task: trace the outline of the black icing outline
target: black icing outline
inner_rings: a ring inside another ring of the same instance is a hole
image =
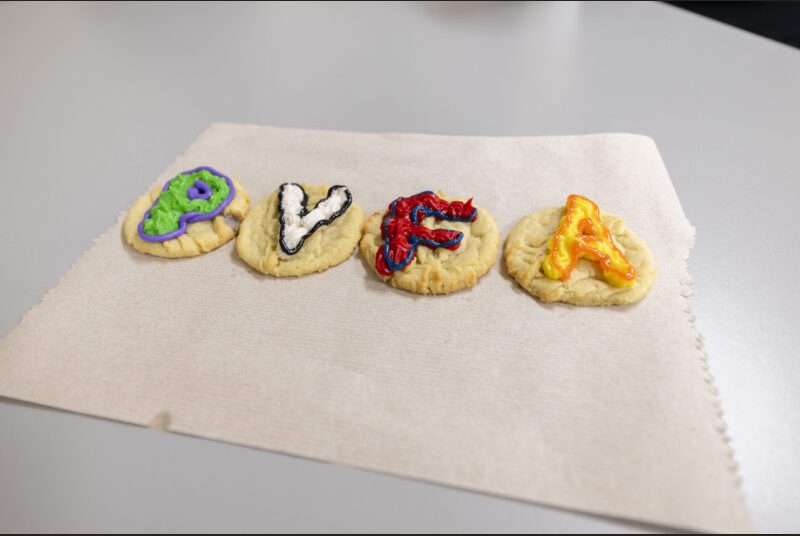
[[[310,212],[307,207],[308,200],[308,196],[302,185],[295,183],[282,183],[278,189],[278,203],[280,230],[279,244],[282,251],[288,255],[293,255],[300,251],[306,239],[312,235],[317,229],[323,225],[328,225],[345,213],[352,203],[352,196],[349,188],[343,185],[336,185],[329,187],[326,197],[320,200],[311,211],[315,210],[321,203],[329,199],[334,189],[344,188],[346,195],[346,200],[338,211],[332,214],[330,218],[317,222],[293,249],[287,248],[284,242],[285,228],[284,217],[284,210],[282,205],[283,193],[283,187],[289,185],[294,185],[300,188],[303,193],[302,209],[299,217],[302,218]]]

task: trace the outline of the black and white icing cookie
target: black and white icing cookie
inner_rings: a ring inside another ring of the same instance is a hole
[[[308,196],[305,190],[301,185],[294,183],[284,183],[279,187],[278,200],[280,223],[280,249],[287,255],[294,255],[302,248],[305,240],[323,225],[328,225],[345,213],[352,202],[352,197],[348,187],[339,185],[333,186],[329,189],[325,198],[317,202],[313,210],[308,210]]]
[[[254,268],[264,273],[276,276],[296,276],[321,271],[341,263],[351,256],[362,234],[364,219],[363,211],[353,201],[349,188],[340,185],[334,186],[301,184],[286,182],[255,206],[240,227],[236,245],[239,256]]]

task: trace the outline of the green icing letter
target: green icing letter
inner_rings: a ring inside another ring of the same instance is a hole
[[[181,226],[181,217],[188,213],[208,214],[218,208],[230,195],[230,188],[225,179],[216,175],[205,169],[179,175],[172,180],[167,189],[161,192],[156,202],[149,212],[149,216],[143,221],[141,229],[143,233],[152,236],[164,235],[178,230]]]

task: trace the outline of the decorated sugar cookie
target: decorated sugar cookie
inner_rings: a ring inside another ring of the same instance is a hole
[[[499,233],[496,223],[486,210],[473,206],[471,198],[465,202],[449,199],[441,193],[427,191],[408,197],[400,197],[394,200],[385,211],[374,214],[367,222],[360,247],[363,257],[379,276],[395,287],[422,294],[444,294],[475,285],[479,277],[485,274],[496,261],[499,247]]]
[[[249,208],[249,196],[238,182],[212,168],[203,166],[183,172],[161,186],[156,186],[147,194],[139,198],[130,209],[123,224],[123,233],[127,242],[140,252],[156,256],[173,258],[194,256],[214,250],[234,237]]]
[[[346,186],[333,186],[301,184],[288,182],[279,186],[276,191],[256,205],[242,224],[236,246],[240,257],[252,267],[263,273],[275,276],[297,276],[322,271],[341,263],[351,256],[361,236],[364,222],[363,212],[352,200],[352,194]]]
[[[656,276],[654,260],[644,241],[631,231],[620,217],[602,213],[594,202],[580,195],[569,195],[566,206],[546,209],[524,217],[510,233],[505,244],[504,257],[508,271],[527,292],[545,301],[559,301],[580,305],[632,304],[639,301],[646,295]]]

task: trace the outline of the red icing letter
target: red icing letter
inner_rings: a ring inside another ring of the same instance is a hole
[[[458,201],[448,202],[428,191],[406,198],[399,198],[392,202],[382,222],[381,232],[384,242],[376,255],[376,269],[382,276],[390,276],[395,271],[404,268],[415,257],[418,244],[433,248],[443,247],[453,250],[458,248],[464,234],[458,231],[443,229],[430,229],[421,225],[422,220],[428,216],[451,221],[473,222],[477,216],[477,210],[472,205],[472,198],[465,203]]]

